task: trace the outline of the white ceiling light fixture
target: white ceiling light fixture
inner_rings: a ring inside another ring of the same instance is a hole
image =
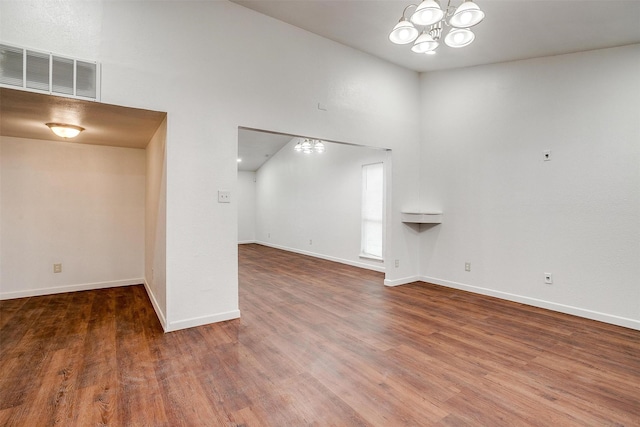
[[[313,139],[306,138],[298,141],[294,148],[295,152],[301,152],[305,154],[310,154],[314,152],[317,153],[323,153],[325,150],[325,146],[322,141]]]
[[[443,9],[437,0],[424,0],[418,5],[411,4],[405,8],[398,24],[394,27],[389,36],[390,41],[396,44],[406,44],[414,42],[411,49],[414,53],[434,55],[445,27],[452,27],[444,38],[444,42],[450,47],[457,48],[467,46],[474,41],[476,35],[469,29],[484,20],[485,14],[473,0],[464,0],[462,4],[457,7],[451,5],[451,0],[448,0],[447,6]],[[414,12],[408,17],[406,16],[407,10],[411,7],[415,8]]]
[[[77,137],[81,131],[86,130],[79,126],[61,123],[46,123],[46,127],[47,125],[53,133],[60,137],[68,139]]]

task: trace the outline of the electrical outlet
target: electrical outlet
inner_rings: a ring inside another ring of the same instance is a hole
[[[314,244],[312,243],[312,239],[309,240],[309,245],[310,245]]]
[[[219,190],[218,193],[218,203],[230,203],[231,192],[227,190]]]
[[[61,273],[62,271],[62,264],[60,263],[56,263],[58,264],[53,264],[53,272],[56,273]]]
[[[395,268],[399,268],[400,264],[400,260],[398,259],[396,259],[395,262]]]
[[[543,150],[543,160],[546,161],[550,161],[551,159],[551,150],[547,149],[548,150]]]
[[[269,234],[268,232],[268,238],[272,237],[271,236],[270,232]]]
[[[471,263],[469,262],[465,262],[465,271],[470,272],[471,270]]]
[[[544,280],[545,284],[553,284],[553,278],[551,273],[544,273]]]

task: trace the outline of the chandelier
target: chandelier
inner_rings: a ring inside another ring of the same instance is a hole
[[[314,152],[319,153],[323,153],[325,150],[325,146],[322,141],[313,139],[306,138],[303,140],[299,140],[297,144],[293,147],[296,152],[301,152],[307,154]]]
[[[459,48],[471,44],[475,38],[474,33],[469,29],[482,21],[485,15],[472,0],[466,0],[457,8],[451,5],[451,0],[448,0],[446,8],[442,9],[437,0],[424,0],[418,5],[411,4],[405,8],[399,22],[393,29],[389,35],[390,41],[396,44],[408,44],[414,42],[411,49],[414,53],[433,54],[438,47],[445,26],[452,28],[444,38],[444,43],[453,48]],[[412,7],[416,8],[407,20],[407,10]]]

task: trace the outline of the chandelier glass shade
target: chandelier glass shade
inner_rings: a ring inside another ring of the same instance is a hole
[[[323,142],[319,140],[310,139],[306,138],[303,140],[299,140],[294,147],[295,152],[301,152],[305,154],[310,154],[314,152],[317,153],[323,153],[325,150],[325,146]]]
[[[423,32],[416,40],[414,44],[411,49],[414,53],[425,53],[429,51],[435,51],[439,44],[429,33]]]
[[[418,37],[419,33],[415,26],[410,22],[403,18],[402,18],[399,23],[395,26],[389,36],[391,41],[396,44],[407,44],[412,42]]]
[[[474,33],[468,29],[454,29],[449,32],[445,38],[445,42],[449,47],[458,48],[466,46],[472,43],[475,38]]]
[[[425,54],[434,54],[439,45],[445,27],[451,27],[444,39],[445,44],[450,47],[457,48],[467,46],[475,40],[475,34],[469,29],[482,21],[485,15],[473,0],[466,0],[457,7],[451,5],[451,0],[449,0],[446,7],[442,8],[437,0],[423,0],[419,5],[411,4],[405,8],[398,24],[394,27],[389,35],[390,41],[396,44],[405,44],[414,43],[411,49],[414,53]],[[407,17],[407,11],[411,8],[416,8],[411,15]]]
[[[436,23],[443,19],[444,15],[444,11],[441,9],[439,4],[434,0],[425,0],[418,5],[415,11],[412,15],[410,19],[412,23],[416,25],[423,26],[428,26]]]

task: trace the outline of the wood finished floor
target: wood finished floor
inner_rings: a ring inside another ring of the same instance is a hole
[[[143,286],[138,286],[0,301],[0,426],[497,426],[640,426],[640,332],[423,283],[385,289],[381,274],[255,245],[240,246],[240,319],[163,335]]]

